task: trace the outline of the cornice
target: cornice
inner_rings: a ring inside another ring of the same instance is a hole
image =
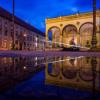
[[[87,12],[89,13],[84,13],[71,15],[67,16],[62,16],[55,18],[46,19],[46,24],[58,22],[69,21],[81,19],[91,18],[93,15],[93,13],[91,12]],[[97,18],[98,17],[100,16],[100,10],[98,10],[96,14]]]

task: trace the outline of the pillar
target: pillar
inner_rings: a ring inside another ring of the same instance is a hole
[[[92,43],[92,48],[96,48],[97,44],[96,31],[96,0],[93,0],[93,31],[91,45]]]
[[[45,46],[47,49],[48,45],[48,30],[46,28],[46,35]]]

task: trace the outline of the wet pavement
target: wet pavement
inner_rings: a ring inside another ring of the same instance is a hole
[[[32,56],[30,57],[35,56],[43,57],[50,56],[57,56],[55,55],[61,56],[65,56],[63,55],[70,56],[75,56],[73,57],[78,56],[93,56],[100,57],[100,53],[98,52],[79,52],[75,51],[77,52],[63,51],[13,51],[9,50],[7,51],[0,51],[0,56],[9,56],[7,57],[13,56],[11,57],[16,56]]]
[[[86,56],[81,56],[75,55],[77,56],[58,55],[59,52],[56,52],[56,56],[55,56],[51,52],[48,53],[51,54],[54,56],[49,55],[44,57],[45,56],[38,57],[40,56],[17,56],[5,57],[1,56],[0,59],[0,100],[41,100],[39,99],[48,100],[46,99],[55,100],[55,99],[62,100],[100,100],[100,94],[99,96],[100,90],[100,57],[98,57],[95,55],[92,56],[94,57]]]

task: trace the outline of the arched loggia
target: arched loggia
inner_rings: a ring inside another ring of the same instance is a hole
[[[81,25],[79,30],[80,36],[81,40],[80,38],[81,42],[80,40],[81,46],[87,47],[91,47],[91,43],[93,31],[93,23],[91,22],[87,22]]]
[[[53,77],[58,77],[60,73],[60,67],[55,65],[57,64],[55,63],[49,63],[48,66],[48,74]]]
[[[60,43],[59,45],[60,41],[60,31],[59,27],[54,26],[52,27],[48,30],[48,41],[53,41],[48,43],[52,43],[50,45],[55,48],[56,46],[56,48],[59,47]]]
[[[76,60],[77,59],[72,59],[68,60],[66,62],[66,59],[63,63],[62,70],[61,68],[62,74],[64,77],[64,78],[69,79],[75,79],[77,76],[78,71],[76,65],[75,66]]]
[[[77,45],[78,44],[77,33],[78,33],[77,30],[76,26],[75,26],[71,24],[68,25],[67,25],[63,28],[62,35],[62,41],[64,45],[62,46],[67,47],[71,45]]]

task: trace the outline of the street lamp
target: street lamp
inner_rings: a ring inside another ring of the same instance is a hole
[[[38,37],[36,35],[35,40],[35,50],[37,50],[38,42]]]
[[[92,43],[92,49],[96,48],[97,43],[96,32],[96,0],[93,0],[93,31],[91,45]]]
[[[15,26],[14,28],[15,16],[14,18],[15,14],[15,0],[12,0],[12,31],[13,31],[11,35],[12,35],[12,49],[16,48],[15,47],[15,41],[14,37],[15,33]]]
[[[22,35],[25,37],[28,35],[25,33]]]

